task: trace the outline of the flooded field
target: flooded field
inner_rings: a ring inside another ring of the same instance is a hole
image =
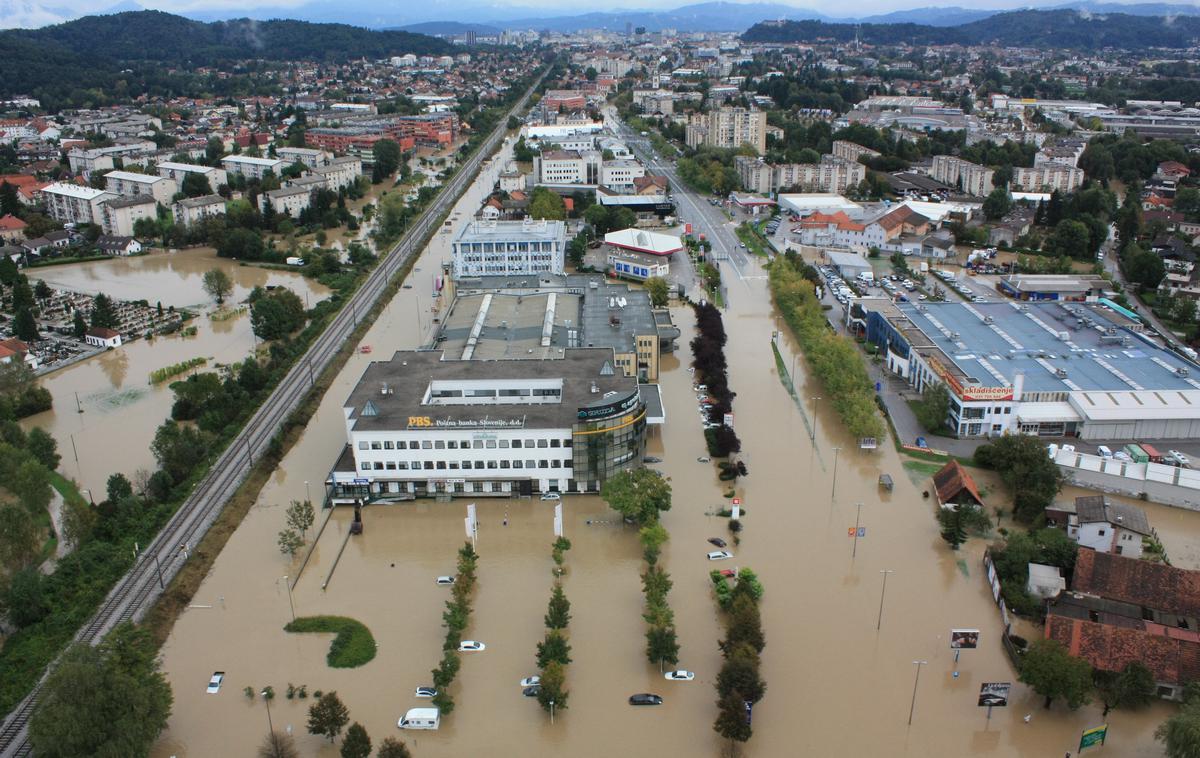
[[[149,385],[149,372],[198,356],[209,358],[208,368],[245,359],[255,346],[248,312],[223,321],[215,321],[202,314],[190,323],[199,329],[194,337],[161,336],[151,340],[139,339],[43,377],[39,382],[53,394],[54,409],[22,420],[24,428],[43,427],[57,439],[63,472],[100,497],[109,475],[117,471],[130,475],[138,468],[152,469],[154,461],[149,446],[156,428],[168,415],[174,398],[167,382]],[[229,304],[245,298],[254,286],[285,285],[314,302],[327,296],[329,289],[296,273],[243,266],[200,249],[175,253],[81,264],[45,269],[46,279],[52,286],[93,293],[102,291],[122,299],[145,299],[179,307],[212,303],[199,284],[203,272],[218,266],[226,270],[236,286]]]
[[[705,451],[686,364],[693,323],[690,311],[676,310],[683,349],[661,367],[668,423],[649,445],[674,486],[674,508],[663,517],[671,537],[661,560],[675,582],[670,597],[681,642],[681,666],[698,672],[694,683],[667,683],[645,659],[638,540],[597,497],[564,497],[566,536],[572,541],[564,587],[572,604],[569,708],[552,725],[534,701],[522,697],[517,681],[531,673],[551,583],[552,507],[537,501],[480,500],[479,583],[466,636],[488,644],[483,653],[467,654],[452,690],[457,707],[436,732],[398,732],[395,721],[409,708],[429,703],[412,697],[440,656],[442,603],[450,596],[433,578],[452,571],[463,534],[464,501],[367,507],[364,535],[350,538],[329,585],[322,588],[349,528],[350,510],[335,512],[291,597],[297,615],[342,614],[364,621],[380,644],[377,658],[360,669],[336,670],[325,665],[329,636],[286,634],[281,627],[292,617],[284,578],[298,569],[275,548],[287,501],[315,492],[344,441],[341,405],[371,356],[354,356],[222,555],[163,649],[164,666],[175,691],[174,715],[153,756],[247,755],[267,732],[267,709],[242,695],[242,688],[272,685],[280,694],[270,708],[275,728],[291,727],[304,756],[338,756],[338,747],[305,732],[308,701],[282,698],[288,683],[337,692],[375,741],[398,733],[420,758],[479,755],[719,755],[723,745],[712,730],[721,628],[710,589],[705,538],[728,535],[724,521],[708,514],[726,503],[712,465],[695,461]],[[822,407],[814,446],[803,416],[776,373],[769,335],[783,326],[772,311],[762,272],[748,270],[746,280],[731,280],[726,325],[737,425],[750,475],[737,489],[748,513],[733,565],[753,567],[764,583],[766,698],[754,709],[754,735],[744,755],[1060,756],[1077,748],[1080,730],[1102,723],[1099,707],[1041,709],[1041,698],[1017,684],[1009,708],[995,708],[990,720],[976,702],[980,684],[1017,678],[999,643],[1000,619],[982,576],[980,540],[954,554],[940,539],[924,482],[910,480],[890,445],[865,454],[842,435],[836,418]],[[420,294],[443,253],[439,242],[425,253],[412,290],[402,290],[365,339],[377,356],[418,344],[429,326]],[[1171,709],[1157,704],[1142,713],[1111,712],[1108,753],[1123,756],[1160,756],[1151,732]],[[952,626],[981,629],[980,649],[963,653],[956,678],[947,635]],[[660,708],[630,708],[625,699],[638,691],[664,695]],[[854,558],[847,528],[854,525],[858,502],[865,531]],[[227,672],[221,693],[207,696],[203,688],[214,669]],[[917,660],[927,661],[920,674],[912,726],[908,723]],[[896,480],[895,492],[881,496],[876,481],[886,471]],[[879,631],[881,570],[891,570]],[[821,394],[801,377],[799,396]],[[790,363],[792,344],[784,337],[780,349]]]
[[[303,298],[307,295],[313,303],[328,294],[323,286],[298,274],[244,265],[235,260],[217,257],[214,248],[198,247],[171,253],[159,252],[147,255],[90,262],[30,270],[30,280],[42,280],[52,287],[92,294],[102,292],[117,299],[133,301],[145,299],[152,305],[159,301],[166,307],[211,307],[215,303],[202,287],[203,273],[215,268],[224,270],[234,282],[234,289],[226,302],[235,303],[244,300],[255,286],[288,286]]]

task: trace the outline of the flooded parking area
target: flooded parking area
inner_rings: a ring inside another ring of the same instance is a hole
[[[429,704],[412,696],[441,656],[443,602],[450,596],[433,578],[453,572],[467,500],[367,506],[364,533],[347,539],[351,510],[334,512],[289,600],[286,581],[299,567],[274,546],[287,502],[315,492],[346,440],[341,406],[371,357],[355,353],[306,429],[225,549],[163,649],[164,667],[175,691],[174,715],[153,756],[241,755],[255,748],[267,730],[267,709],[242,695],[244,686],[335,690],[375,742],[398,733],[418,756],[517,755],[720,755],[723,745],[713,730],[721,623],[710,588],[707,537],[731,537],[715,511],[729,503],[713,464],[696,461],[706,453],[687,366],[694,321],[689,310],[675,309],[681,349],[661,362],[661,380],[667,423],[651,437],[649,451],[674,487],[674,505],[662,518],[671,535],[660,560],[675,582],[670,595],[681,647],[680,666],[698,673],[693,683],[668,683],[646,660],[640,574],[644,568],[637,538],[598,497],[565,496],[565,532],[571,543],[563,586],[572,606],[568,709],[550,718],[520,693],[519,678],[532,674],[551,585],[552,504],[533,500],[479,500],[478,585],[465,638],[486,642],[486,651],[466,655],[451,691],[457,705],[438,731],[398,732],[395,722],[407,709]],[[823,403],[816,436],[777,373],[770,335],[785,328],[773,311],[762,271],[751,261],[739,279],[728,276],[727,345],[737,427],[749,473],[735,488],[746,509],[745,530],[724,567],[753,567],[764,584],[766,698],[753,709],[753,736],[743,755],[1057,756],[1076,751],[1081,730],[1109,722],[1108,754],[1127,756],[1160,756],[1152,731],[1172,710],[1166,704],[1102,717],[1099,705],[1042,710],[1042,699],[1020,684],[1000,643],[1001,621],[982,574],[982,539],[951,552],[939,535],[925,477],[909,477],[890,443],[872,452],[859,451]],[[423,256],[413,289],[401,289],[364,340],[379,357],[428,337],[427,304],[416,300],[445,251],[437,244]],[[359,669],[327,667],[328,636],[286,634],[293,602],[297,615],[338,614],[361,620],[379,644],[377,658]],[[275,727],[291,727],[303,755],[335,757],[340,746],[306,733],[308,701],[276,697],[270,708]],[[983,682],[1014,682],[1010,705],[987,714],[976,701]],[[964,652],[956,668],[948,637],[951,627],[980,629],[980,649]],[[625,700],[638,691],[663,695],[659,708],[631,708]],[[215,669],[227,674],[221,693],[207,696],[203,687]],[[822,393],[801,375],[797,395],[805,399]],[[858,517],[865,530],[855,549],[846,534]],[[895,479],[894,491],[882,494],[876,482],[882,472]],[[779,346],[788,365],[795,347],[784,335]],[[344,542],[346,546],[326,589],[321,589]]]

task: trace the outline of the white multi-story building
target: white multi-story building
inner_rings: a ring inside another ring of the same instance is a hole
[[[693,116],[685,131],[685,139],[688,146],[694,148],[704,145],[710,147],[735,149],[748,144],[760,154],[765,153],[766,141],[766,112],[761,110],[730,107],[722,107]]]
[[[508,496],[550,492],[597,493],[605,480],[618,472],[640,466],[645,449],[647,414],[636,379],[615,368],[612,348],[568,348],[559,358],[485,361],[451,359],[436,351],[397,352],[389,360],[370,363],[344,406],[347,445],[329,480],[334,503],[393,496]]]
[[[611,189],[631,189],[634,185],[634,179],[646,176],[645,168],[636,160],[619,159],[604,162],[601,167],[600,184]]]
[[[135,237],[134,228],[136,222],[142,219],[155,219],[157,215],[157,202],[153,196],[143,194],[130,197],[124,197],[107,200],[102,205],[104,213],[102,224],[105,234],[118,237]]]
[[[350,156],[331,159],[327,164],[313,169],[313,174],[324,178],[326,188],[336,193],[345,188],[351,187],[362,173],[362,163],[360,158]]]
[[[68,183],[56,182],[45,187],[40,191],[50,217],[62,223],[89,224],[103,225],[104,216],[103,202],[119,198],[115,193]]]
[[[276,176],[280,176],[283,169],[287,167],[288,163],[280,159],[266,158],[238,155],[231,155],[222,159],[222,165],[228,174],[235,174],[243,176],[247,179],[257,179],[261,180],[268,170]]]
[[[206,219],[226,215],[226,205],[223,197],[214,194],[200,197],[182,199],[173,205],[173,211],[176,224],[185,227],[189,227]]]
[[[219,168],[195,164],[173,162],[169,161],[157,164],[158,175],[174,180],[181,189],[185,178],[188,174],[198,174],[206,178],[212,191],[216,192],[219,187],[228,183],[226,170]]]
[[[1066,163],[1046,162],[1031,168],[1027,167],[1014,168],[1013,185],[1015,189],[1039,192],[1051,191],[1071,192],[1081,186],[1084,180],[1084,170]]]
[[[298,162],[311,169],[327,165],[332,157],[329,153],[318,149],[294,147],[281,147],[276,150],[277,157],[283,160],[289,165]]]
[[[526,219],[522,221],[473,221],[464,225],[452,244],[452,264],[454,278],[484,276],[547,273],[563,274],[566,239],[565,223],[561,221]]]
[[[863,156],[870,158],[880,156],[880,152],[847,140],[835,140],[832,144],[832,154],[845,160],[857,162]]]
[[[132,156],[147,155],[155,152],[158,148],[154,142],[141,140],[102,148],[87,149],[75,147],[68,151],[68,162],[73,173],[81,175],[90,180],[91,173],[115,169],[115,160]]]
[[[784,164],[776,165],[765,163],[762,159],[748,156],[736,156],[735,166],[744,188],[750,191],[765,194],[795,187],[801,192],[821,192],[839,194],[858,186],[866,177],[866,166],[831,155],[825,155],[819,163],[803,164]]]
[[[285,214],[293,218],[298,218],[303,211],[310,207],[312,198],[312,192],[310,188],[302,186],[290,186],[276,190],[272,190],[262,194],[263,210],[269,205],[276,214]]]
[[[178,187],[174,180],[166,177],[123,171],[112,171],[105,175],[106,190],[122,197],[135,197],[141,195],[150,195],[157,202],[167,205],[171,203]]]
[[[601,161],[601,153],[594,151],[555,150],[544,153],[534,158],[534,172],[538,184],[553,185],[596,185],[599,181]]]
[[[952,187],[961,187],[962,191],[972,196],[987,196],[994,188],[993,182],[994,170],[956,157],[945,155],[938,155],[933,158],[930,176],[934,179]]]

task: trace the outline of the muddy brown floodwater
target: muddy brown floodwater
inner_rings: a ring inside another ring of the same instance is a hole
[[[288,287],[313,304],[328,296],[329,289],[297,273],[237,265],[235,261],[217,258],[210,249],[198,248],[171,254],[159,254],[35,270],[33,277],[45,279],[53,287],[94,294],[100,292],[125,300],[143,299],[179,307],[205,306],[192,323],[198,330],[194,337],[161,336],[151,340],[139,339],[42,377],[39,382],[53,394],[54,409],[25,419],[22,424],[26,429],[41,425],[56,438],[62,459],[61,470],[101,500],[108,475],[119,471],[131,476],[137,468],[153,469],[154,462],[149,447],[156,428],[168,416],[173,399],[168,382],[149,385],[149,372],[199,356],[210,359],[205,369],[242,360],[252,352],[255,343],[248,312],[223,321],[212,321],[205,313],[213,308],[211,299],[201,290],[201,276],[212,267],[224,269],[235,283],[228,305],[242,301],[255,286],[279,285]]]
[[[705,452],[686,365],[693,321],[689,310],[673,314],[684,332],[678,356],[664,360],[662,377],[668,422],[650,442],[674,488],[674,506],[662,519],[672,535],[662,558],[675,583],[670,596],[681,643],[681,666],[698,672],[691,683],[667,683],[645,659],[639,571],[643,570],[635,531],[618,525],[601,499],[572,496],[563,499],[569,550],[564,587],[572,603],[569,707],[552,724],[532,700],[521,697],[518,679],[531,674],[551,583],[552,507],[538,501],[479,500],[479,584],[467,637],[484,641],[488,650],[466,656],[452,691],[457,707],[436,732],[398,732],[395,721],[409,708],[429,704],[412,696],[440,657],[442,607],[449,594],[433,577],[452,572],[463,537],[464,501],[367,507],[364,535],[351,538],[326,590],[321,589],[352,518],[348,509],[334,513],[292,597],[297,615],[344,614],[367,623],[379,643],[378,657],[360,669],[334,670],[325,665],[329,636],[285,634],[290,612],[285,577],[299,568],[274,547],[287,501],[315,492],[345,439],[340,406],[370,358],[356,354],[219,559],[163,648],[164,666],[175,692],[174,714],[153,756],[248,755],[267,731],[267,710],[243,696],[242,688],[307,684],[308,690],[336,690],[375,741],[398,733],[420,758],[476,755],[717,756],[723,747],[712,729],[721,627],[710,590],[706,537],[728,536],[724,521],[708,514],[725,503],[713,465],[696,462]],[[726,325],[737,425],[750,475],[738,488],[748,513],[733,565],[753,567],[764,581],[766,698],[754,709],[754,735],[744,755],[1058,756],[1076,751],[1080,730],[1102,723],[1098,707],[1041,709],[1041,698],[1016,683],[1009,707],[995,709],[989,721],[976,703],[980,683],[1017,679],[999,643],[1000,620],[982,576],[980,540],[954,554],[939,538],[931,506],[890,445],[872,453],[859,452],[824,408],[814,449],[803,416],[776,373],[769,336],[782,326],[772,309],[762,272],[753,264],[745,280],[731,279]],[[415,298],[442,252],[427,250],[413,290],[402,290],[365,339],[379,356],[419,342]],[[1160,755],[1151,733],[1171,708],[1156,704],[1142,713],[1113,712],[1107,753],[1124,756]],[[304,755],[333,758],[339,747],[305,733],[307,701],[277,697],[269,711],[275,727],[292,729]],[[951,626],[982,629],[981,648],[963,653],[957,679],[947,640]],[[638,691],[664,695],[660,708],[630,708],[625,699]],[[860,501],[865,528],[854,559],[848,533]],[[227,672],[221,693],[206,696],[204,686],[214,669]],[[912,726],[908,725],[916,660],[929,662],[921,671]],[[884,569],[891,570],[880,631],[875,630]],[[892,473],[896,490],[882,498],[875,483],[880,472]],[[836,499],[832,498],[835,445],[840,447]],[[801,376],[799,396],[821,394]],[[780,347],[790,363],[792,345],[785,336]]]

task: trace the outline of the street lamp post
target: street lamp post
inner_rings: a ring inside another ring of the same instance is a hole
[[[832,448],[835,454],[834,468],[833,473],[833,482],[831,492],[831,502],[835,499],[837,478],[838,462],[839,455],[841,448],[836,446]]]
[[[915,709],[915,702],[921,667],[928,664],[928,661],[920,660],[916,660],[911,662],[917,667],[911,704],[910,705],[910,713],[908,723],[911,726],[913,718],[913,714]]]
[[[552,725],[554,722],[554,713],[555,701],[551,700],[550,703],[550,711]]]
[[[304,484],[306,488],[306,501],[311,503],[310,485],[310,481],[305,481]]]
[[[881,597],[877,622],[877,632],[881,629],[882,612],[884,605],[884,598],[886,591],[886,586],[888,575],[895,572],[891,570],[884,569],[879,571],[883,576],[883,581],[881,593]]]
[[[269,690],[265,689],[260,693],[263,696],[266,707],[269,727],[269,732],[273,735],[273,725],[270,713],[269,704],[270,699],[271,699]]]
[[[811,431],[810,439],[815,441],[815,437],[817,425],[817,402],[822,399],[820,396],[810,398],[813,403],[813,421]]]
[[[292,619],[293,623],[296,620],[292,592],[292,586],[289,580],[289,576],[285,575],[283,579],[287,588]]]

